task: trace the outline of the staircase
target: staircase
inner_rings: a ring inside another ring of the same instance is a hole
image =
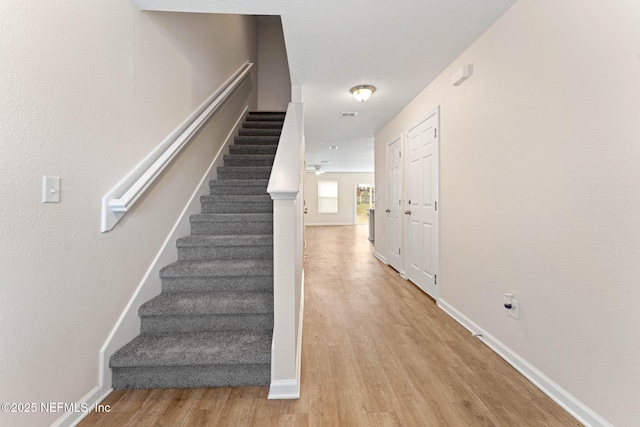
[[[284,113],[264,112],[249,112],[222,166],[218,170],[218,179],[210,182],[210,195],[201,197],[202,214],[191,216],[191,235],[177,240],[178,261],[163,268],[160,273],[162,284],[162,294],[140,306],[141,334],[111,356],[113,389],[160,388],[185,388],[227,386],[267,386],[270,382],[270,358],[273,324],[273,203],[266,189],[284,119]]]

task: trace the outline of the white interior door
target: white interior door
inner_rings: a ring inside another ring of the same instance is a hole
[[[437,207],[439,181],[439,109],[436,110],[407,131],[406,163],[407,177],[407,201],[405,215],[407,221],[406,236],[407,278],[417,285],[428,294],[437,300],[439,296],[437,277],[439,265],[439,226]]]
[[[401,201],[402,181],[402,167],[401,150],[402,142],[401,137],[387,144],[387,207],[385,211],[387,216],[386,237],[387,252],[386,255],[387,262],[395,269],[403,274],[403,263],[401,247],[402,243],[402,205]]]

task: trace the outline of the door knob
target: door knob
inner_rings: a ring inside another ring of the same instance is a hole
[[[392,211],[390,209],[386,209],[385,211],[386,213],[390,213]]]
[[[308,214],[308,209],[306,208],[304,208],[304,214]]]
[[[404,213],[408,215],[411,215],[411,210],[406,210]]]

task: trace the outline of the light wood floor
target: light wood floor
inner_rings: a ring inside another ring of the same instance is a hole
[[[367,226],[307,227],[306,291],[304,324],[301,399],[291,401],[267,401],[267,388],[232,388],[117,391],[108,396],[102,403],[111,406],[111,413],[90,414],[80,426],[457,426],[573,426],[581,425],[495,354],[437,307],[434,301],[412,284],[400,278],[397,273],[374,258],[371,245],[366,238]]]

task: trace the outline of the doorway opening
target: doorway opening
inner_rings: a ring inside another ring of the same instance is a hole
[[[375,204],[375,190],[372,184],[357,184],[355,189],[356,193],[355,195],[356,209],[356,224],[361,225],[368,224],[369,220],[369,209],[373,209]]]

